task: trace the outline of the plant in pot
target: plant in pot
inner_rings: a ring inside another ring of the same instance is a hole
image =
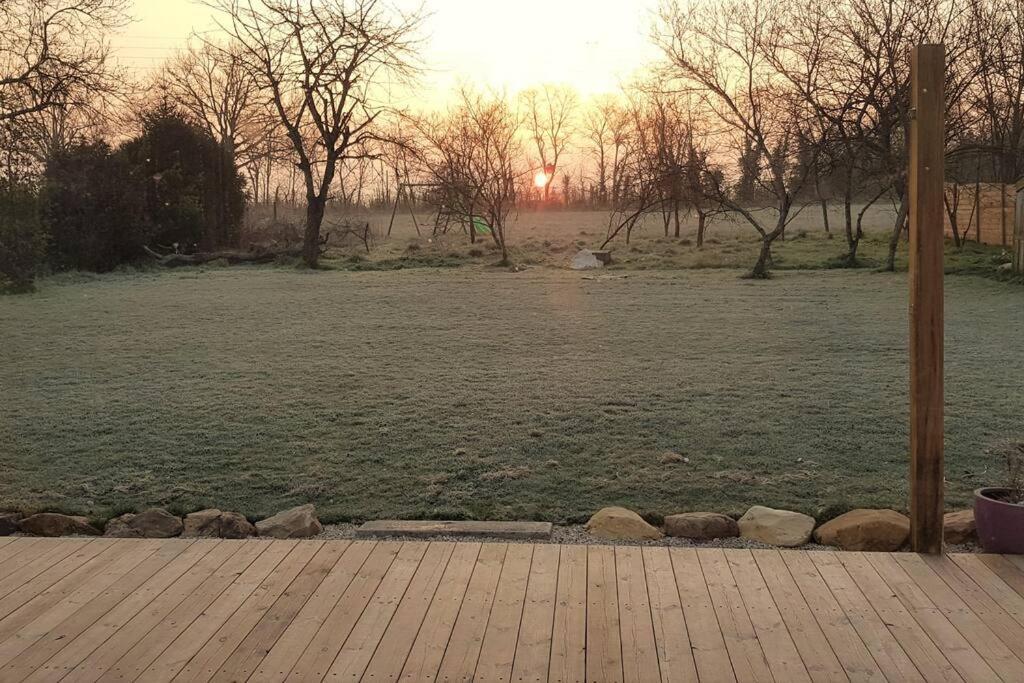
[[[975,491],[974,502],[975,520],[979,539],[986,552],[1006,554],[1024,554],[1024,443],[1016,443],[1007,447],[1002,453],[1005,463],[1006,473],[1005,486],[981,488]]]

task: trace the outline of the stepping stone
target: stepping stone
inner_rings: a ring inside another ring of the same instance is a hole
[[[356,536],[365,538],[403,536],[426,538],[440,536],[462,536],[491,537],[516,540],[521,539],[550,539],[552,531],[552,524],[548,522],[502,522],[480,521],[425,521],[403,520],[378,520],[365,523],[356,530]]]

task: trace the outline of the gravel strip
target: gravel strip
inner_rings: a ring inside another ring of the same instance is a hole
[[[666,536],[659,540],[620,540],[614,541],[597,538],[589,534],[583,525],[571,525],[563,526],[555,525],[550,540],[532,539],[515,540],[498,538],[487,538],[451,535],[438,535],[428,540],[494,543],[551,543],[569,545],[597,545],[652,546],[709,548],[752,549],[779,549],[778,547],[739,537],[718,539],[704,542]],[[356,539],[355,532],[359,525],[353,524],[333,524],[324,526],[323,532],[314,538],[322,540]],[[978,545],[972,544],[946,545],[946,553],[978,553],[983,551]],[[799,547],[800,550],[838,550],[835,548],[814,543],[809,543]],[[423,538],[397,536],[377,539],[395,541],[423,541]]]

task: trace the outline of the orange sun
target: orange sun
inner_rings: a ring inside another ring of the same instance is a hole
[[[539,189],[543,189],[548,183],[550,176],[542,170],[537,172],[534,179],[535,187]]]

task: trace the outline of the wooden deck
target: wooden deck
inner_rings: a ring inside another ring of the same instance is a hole
[[[0,681],[293,681],[697,681],[1024,681],[1024,557],[958,555],[940,558],[903,554],[458,543],[62,539],[0,538]]]

